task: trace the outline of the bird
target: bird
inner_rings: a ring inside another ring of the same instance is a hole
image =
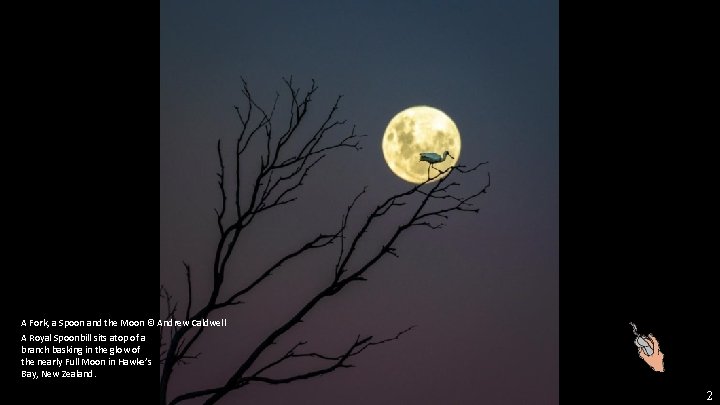
[[[419,154],[420,157],[420,161],[429,162],[428,171],[428,180],[430,177],[430,167],[433,167],[434,164],[443,162],[448,156],[453,159],[455,158],[446,150],[442,155],[432,152],[424,152]],[[437,170],[440,172],[440,170],[436,169]]]

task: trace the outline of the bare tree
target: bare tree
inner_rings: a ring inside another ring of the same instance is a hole
[[[194,357],[191,351],[205,331],[204,327],[187,326],[160,328],[161,354],[160,403],[166,405],[203,397],[206,404],[214,404],[231,392],[252,383],[283,384],[324,375],[339,369],[352,367],[351,358],[374,346],[396,340],[413,327],[407,328],[386,339],[358,335],[342,352],[333,354],[303,351],[304,340],[288,346],[287,352],[268,363],[260,364],[259,358],[265,353],[320,303],[337,295],[352,283],[365,281],[369,270],[387,255],[398,257],[395,244],[402,235],[414,228],[439,229],[454,212],[479,212],[472,203],[491,186],[489,174],[483,187],[468,195],[460,196],[453,194],[460,184],[452,178],[477,170],[484,162],[472,167],[452,166],[426,181],[380,202],[365,218],[358,230],[351,232],[348,228],[348,221],[356,204],[367,189],[362,190],[348,205],[337,228],[327,233],[320,233],[257,274],[248,285],[226,285],[225,278],[228,263],[235,250],[238,239],[258,217],[295,201],[305,179],[328,154],[344,149],[360,149],[358,135],[353,127],[346,135],[334,138],[330,134],[344,128],[345,121],[335,119],[341,96],[339,96],[321,124],[302,139],[300,125],[305,121],[312,98],[317,90],[315,83],[305,92],[294,86],[291,78],[284,81],[289,93],[289,120],[279,133],[275,132],[275,116],[279,93],[268,110],[259,106],[243,79],[244,108],[235,107],[242,128],[234,144],[233,175],[229,176],[223,157],[222,144],[218,141],[220,208],[216,210],[217,224],[220,236],[214,255],[212,269],[212,288],[206,301],[194,304],[190,265],[184,264],[187,287],[187,301],[182,310],[162,285],[161,296],[165,301],[165,319],[201,320],[221,309],[241,304],[243,297],[295,259],[311,251],[335,245],[337,249],[331,281],[302,305],[292,317],[280,323],[272,332],[262,339],[246,358],[223,383],[215,387],[184,393],[172,399],[168,398],[168,386],[176,366]],[[358,246],[373,235],[371,231],[379,219],[388,215],[404,218],[369,257],[358,257]],[[240,162],[252,161],[249,147],[253,141],[262,142],[257,174],[246,189],[241,182]],[[325,365],[290,375],[276,376],[278,366],[301,358],[318,360]]]

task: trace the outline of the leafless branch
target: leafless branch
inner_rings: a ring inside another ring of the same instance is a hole
[[[217,220],[218,226],[221,234],[224,233],[224,229],[223,220],[226,211],[226,207],[227,197],[225,189],[225,169],[222,152],[222,144],[220,138],[217,143],[217,150],[220,168],[220,172],[216,174],[219,178],[218,182],[221,193],[221,210],[219,211],[215,209]]]
[[[479,212],[474,202],[491,187],[489,173],[487,184],[478,191],[459,196],[460,182],[449,179],[474,172],[487,161],[472,167],[454,166],[439,171],[426,181],[389,197],[376,206],[352,233],[349,227],[357,201],[367,192],[365,187],[348,205],[336,230],[319,233],[260,272],[245,287],[225,284],[225,274],[239,238],[258,216],[296,201],[307,177],[318,167],[326,156],[342,149],[360,150],[359,137],[354,128],[334,141],[329,135],[341,129],[347,121],[335,118],[342,96],[338,97],[320,124],[304,139],[294,142],[304,125],[312,99],[318,88],[314,81],[304,92],[294,85],[292,77],[283,79],[288,91],[289,106],[287,127],[278,135],[273,133],[273,125],[279,94],[275,98],[271,109],[266,110],[254,99],[244,78],[242,91],[246,108],[234,107],[240,122],[240,131],[235,143],[235,181],[231,182],[233,190],[226,190],[225,165],[220,141],[217,146],[220,169],[218,174],[221,197],[220,209],[215,209],[220,235],[215,251],[212,269],[212,287],[207,299],[196,305],[193,314],[191,268],[184,262],[188,291],[188,299],[184,318],[190,322],[208,317],[221,309],[243,304],[246,294],[271,279],[273,274],[289,266],[293,260],[311,251],[325,248],[339,241],[339,248],[333,264],[335,275],[289,318],[260,340],[250,353],[235,369],[223,384],[217,387],[182,394],[169,401],[167,397],[168,385],[175,366],[197,357],[188,353],[206,332],[204,327],[174,326],[169,330],[167,342],[162,342],[162,366],[160,383],[161,405],[175,404],[194,398],[207,397],[205,404],[213,404],[231,392],[252,383],[282,384],[323,375],[342,368],[353,367],[347,361],[370,347],[396,340],[414,327],[406,329],[387,339],[377,340],[359,335],[342,353],[333,355],[298,351],[308,342],[302,341],[293,346],[282,356],[262,366],[258,365],[260,359],[320,303],[338,294],[353,282],[366,281],[370,270],[385,256],[399,257],[395,245],[401,236],[411,229],[422,228],[433,230],[441,229],[454,212]],[[313,358],[327,363],[321,367],[282,377],[269,376],[278,365],[299,358]],[[379,221],[391,214],[404,219],[384,238],[370,236]],[[260,164],[255,175],[241,171],[240,162],[255,161],[257,156],[245,156],[255,149],[260,150]],[[162,286],[161,297],[165,298],[168,318],[174,318],[177,305]],[[265,133],[262,142],[254,149],[250,147],[259,132]],[[227,210],[228,191],[234,194],[234,210]],[[248,188],[241,189],[242,179],[248,179]],[[360,250],[372,252],[361,256]],[[359,249],[366,244],[370,249]]]
[[[332,356],[314,352],[297,353],[297,349],[307,344],[307,341],[301,341],[296,344],[281,357],[260,368],[250,375],[241,379],[231,390],[243,387],[253,382],[257,382],[275,385],[289,383],[300,380],[318,377],[341,368],[351,368],[355,366],[346,362],[351,358],[359,354],[370,347],[388,343],[399,339],[404,334],[417,327],[412,326],[399,332],[393,337],[375,341],[372,340],[372,335],[362,338],[359,334],[353,343],[340,355]],[[269,377],[262,374],[285,362],[296,358],[315,358],[330,362],[327,366],[285,377]],[[218,387],[211,389],[192,392],[182,395],[174,399],[170,404],[175,404],[186,400],[209,395],[224,395],[228,387]],[[216,401],[211,398],[206,403],[213,403]]]
[[[192,290],[191,271],[190,267],[187,263],[183,261],[183,264],[186,270],[186,277],[188,289],[188,300],[186,308],[186,312],[185,319],[188,320],[190,319],[190,314],[192,303]]]
[[[160,289],[160,298],[164,299],[166,308],[165,310],[166,316],[164,320],[166,322],[173,319],[175,315],[177,307],[177,303],[173,304],[172,301],[172,297],[165,286],[161,284]],[[164,332],[162,328],[159,328],[160,345],[163,347],[167,346],[164,339]],[[176,331],[174,328],[170,328],[168,340],[172,340]],[[167,355],[167,348],[162,354],[161,352],[161,361],[164,360],[163,355]]]
[[[334,234],[321,234],[295,251],[286,255],[279,260],[248,285],[235,293],[222,303],[218,304],[218,307],[223,307],[229,305],[238,298],[246,294],[266,279],[275,271],[288,261],[305,253],[310,250],[322,248],[331,244],[334,240],[338,238],[340,231],[339,231]]]
[[[343,217],[340,229],[340,248],[337,262],[335,268],[335,275],[336,279],[339,275],[340,267],[345,251],[345,230],[348,224],[348,220],[353,209],[355,205],[361,196],[366,193],[368,187],[364,187],[362,191],[358,194],[356,196],[348,206],[345,214]]]

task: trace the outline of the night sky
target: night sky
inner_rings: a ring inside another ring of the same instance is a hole
[[[355,227],[382,198],[405,190],[409,185],[392,174],[383,159],[380,145],[385,126],[396,113],[412,105],[430,105],[443,111],[455,121],[463,140],[461,164],[489,161],[478,173],[461,178],[463,193],[479,189],[491,172],[492,188],[479,201],[479,214],[455,214],[441,230],[417,229],[403,236],[398,245],[399,259],[387,256],[368,275],[369,280],[323,302],[305,321],[277,344],[279,354],[301,339],[310,341],[309,348],[336,353],[360,334],[386,338],[409,326],[419,325],[398,341],[375,347],[352,359],[357,368],[340,370],[322,377],[281,386],[252,385],[229,395],[224,403],[277,404],[553,404],[558,402],[559,311],[558,296],[558,7],[557,1],[273,2],[219,2],[164,1],[160,13],[160,221],[161,279],[177,298],[185,299],[183,259],[193,267],[197,302],[206,297],[212,256],[218,236],[213,209],[221,203],[215,174],[218,169],[216,143],[219,138],[229,145],[241,126],[232,106],[243,105],[241,76],[261,103],[270,105],[277,90],[284,97],[283,77],[293,76],[295,84],[306,90],[313,78],[320,87],[309,112],[311,123],[326,114],[338,94],[344,94],[338,114],[365,135],[362,152],[340,151],[321,163],[299,195],[299,201],[255,222],[241,240],[226,283],[243,283],[272,261],[318,233],[337,227],[347,204],[366,184],[368,188],[352,220]],[[171,384],[171,395],[222,384],[248,351],[323,285],[332,272],[333,248],[324,254],[313,254],[289,265],[246,299],[248,303],[225,313],[229,327],[212,330],[198,342],[200,358],[178,369]],[[247,174],[257,166],[257,160],[241,163]],[[347,126],[333,134],[340,137],[351,128]]]

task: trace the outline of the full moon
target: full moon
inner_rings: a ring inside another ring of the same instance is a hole
[[[443,162],[435,163],[430,170],[430,177],[438,176],[436,181],[448,174],[437,176],[439,172],[457,164],[460,156],[461,146],[460,134],[455,124],[446,114],[439,110],[428,106],[414,106],[400,112],[392,118],[385,131],[382,143],[384,157],[390,169],[399,177],[409,182],[417,184],[427,181],[429,162],[420,161],[420,153],[430,152],[443,156],[446,150],[450,155]]]

